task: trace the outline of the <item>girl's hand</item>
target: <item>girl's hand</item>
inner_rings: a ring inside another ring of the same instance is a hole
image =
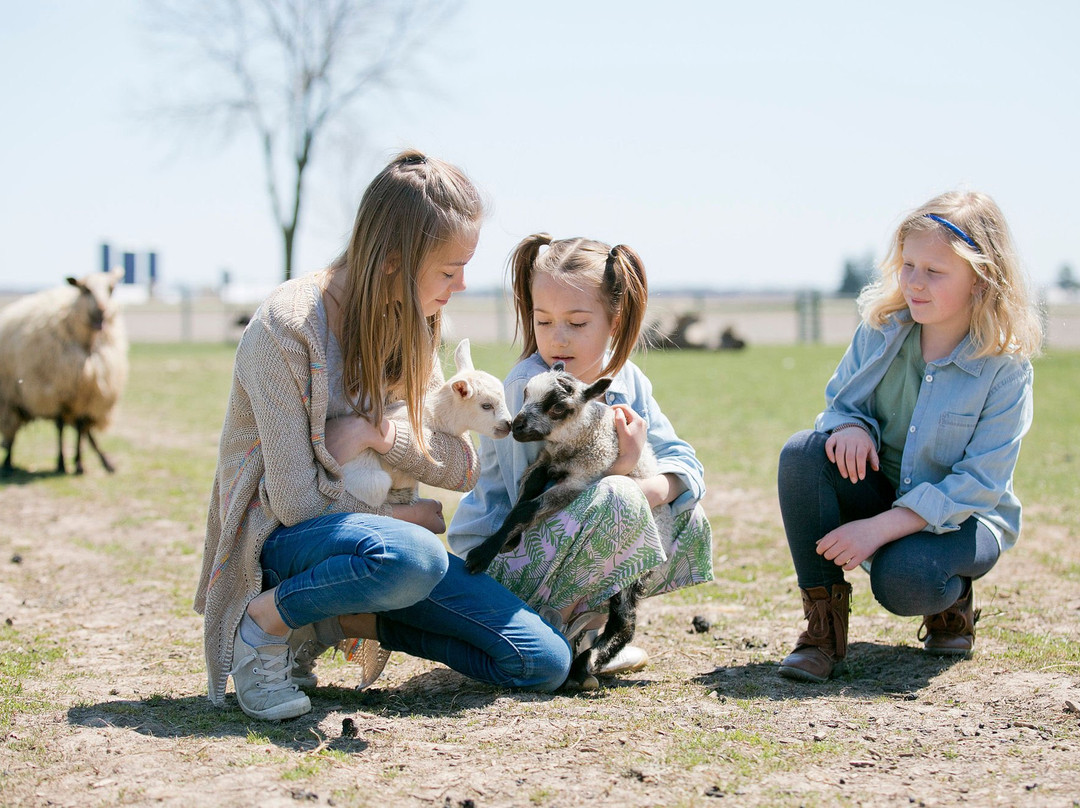
[[[851,570],[869,558],[882,546],[899,538],[919,532],[927,526],[927,521],[906,507],[893,507],[873,517],[849,522],[831,531],[817,542],[816,552],[846,570]]]
[[[869,457],[871,468],[876,471],[880,469],[878,455],[872,438],[862,427],[852,427],[836,431],[828,438],[825,448],[828,459],[837,465],[842,477],[853,483],[865,479],[867,461]]]
[[[383,455],[393,447],[396,434],[396,424],[384,418],[380,429],[376,427],[368,419],[351,415],[326,420],[325,444],[328,451],[340,465],[352,459],[365,449],[371,448]]]
[[[612,407],[615,412],[615,425],[619,447],[619,455],[608,473],[612,475],[625,475],[634,469],[639,461],[647,440],[647,426],[643,418],[638,417],[628,405],[619,404]]]
[[[879,532],[872,530],[869,519],[851,521],[831,531],[818,541],[816,548],[818,554],[848,571],[853,570],[869,557],[886,542]]]
[[[416,502],[409,504],[396,504],[392,506],[392,517],[409,522],[425,528],[436,534],[441,534],[445,532],[446,526],[443,514],[443,507],[440,501],[433,499],[420,499]]]

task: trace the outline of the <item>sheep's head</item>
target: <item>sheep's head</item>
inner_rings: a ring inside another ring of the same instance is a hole
[[[81,312],[91,332],[101,331],[116,315],[116,307],[112,299],[112,293],[122,275],[122,270],[115,269],[110,272],[100,273],[91,273],[81,278],[69,277],[65,280],[78,291],[77,306]]]
[[[599,398],[605,393],[613,380],[609,377],[602,377],[588,386],[564,370],[563,362],[556,362],[550,371],[535,376],[526,385],[522,408],[515,417],[512,426],[513,438],[521,443],[542,440],[557,441],[568,437],[580,423],[581,415],[591,402]]]
[[[466,429],[472,429],[483,435],[498,439],[506,437],[511,431],[511,417],[507,407],[502,383],[490,373],[476,370],[463,370],[447,381],[456,403],[455,412],[461,428],[451,431],[462,432]]]
[[[458,371],[436,392],[426,406],[431,422],[438,430],[457,435],[473,430],[483,435],[498,439],[504,438],[510,434],[511,416],[506,404],[503,383],[492,374],[475,369],[471,358],[468,338],[458,344],[455,353],[455,363]]]

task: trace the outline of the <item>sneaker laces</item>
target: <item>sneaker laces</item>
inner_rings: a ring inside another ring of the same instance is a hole
[[[249,662],[254,659],[257,663],[252,668],[252,675],[262,678],[256,685],[262,690],[271,692],[288,688],[296,688],[291,679],[292,664],[290,659],[291,649],[287,646],[278,654],[266,653],[256,648],[253,654],[250,654],[239,662],[234,670],[229,673],[233,676]],[[264,663],[265,667],[259,667],[259,663]],[[277,646],[262,646],[263,648]]]

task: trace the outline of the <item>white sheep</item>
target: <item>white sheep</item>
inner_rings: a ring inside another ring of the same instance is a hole
[[[505,401],[503,385],[495,376],[472,367],[469,339],[463,339],[455,349],[456,373],[439,388],[425,397],[423,421],[425,428],[438,432],[459,436],[473,430],[496,439],[506,437],[510,432],[510,414]],[[355,497],[375,508],[385,502],[406,503],[415,501],[417,480],[398,469],[383,464],[383,455],[369,449],[342,465],[343,486]],[[405,408],[401,406],[388,411],[387,417],[406,423],[407,418]]]
[[[620,453],[613,409],[599,400],[613,381],[605,376],[588,386],[567,372],[561,362],[556,362],[550,371],[534,376],[526,385],[522,407],[512,422],[513,439],[523,442],[545,441],[538,458],[525,470],[519,485],[518,500],[498,530],[469,552],[464,564],[473,573],[484,571],[499,552],[515,549],[524,530],[569,506],[582,492],[608,474]],[[636,631],[636,605],[646,586],[646,575],[609,599],[609,615],[603,631],[592,646],[582,651],[572,664],[568,681],[589,688],[596,687],[594,674],[628,644]],[[645,478],[658,474],[657,458],[647,442],[638,462],[628,477]],[[664,503],[650,511],[662,539],[672,537],[675,528],[671,508]]]
[[[105,273],[92,273],[80,279],[69,277],[66,285],[22,297],[0,311],[0,436],[6,453],[0,473],[12,472],[12,447],[16,433],[25,423],[38,418],[53,420],[58,430],[58,474],[66,471],[63,444],[63,426],[70,425],[77,429],[75,471],[82,474],[82,442],[85,435],[107,471],[115,469],[98,447],[92,430],[106,429],[128,377],[127,336],[112,293],[123,274],[119,269]]]

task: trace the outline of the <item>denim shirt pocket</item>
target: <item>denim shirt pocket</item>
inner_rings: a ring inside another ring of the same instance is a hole
[[[944,412],[940,417],[937,431],[933,438],[931,453],[935,461],[946,467],[950,467],[961,460],[979,421],[979,415],[966,415],[950,412]]]

